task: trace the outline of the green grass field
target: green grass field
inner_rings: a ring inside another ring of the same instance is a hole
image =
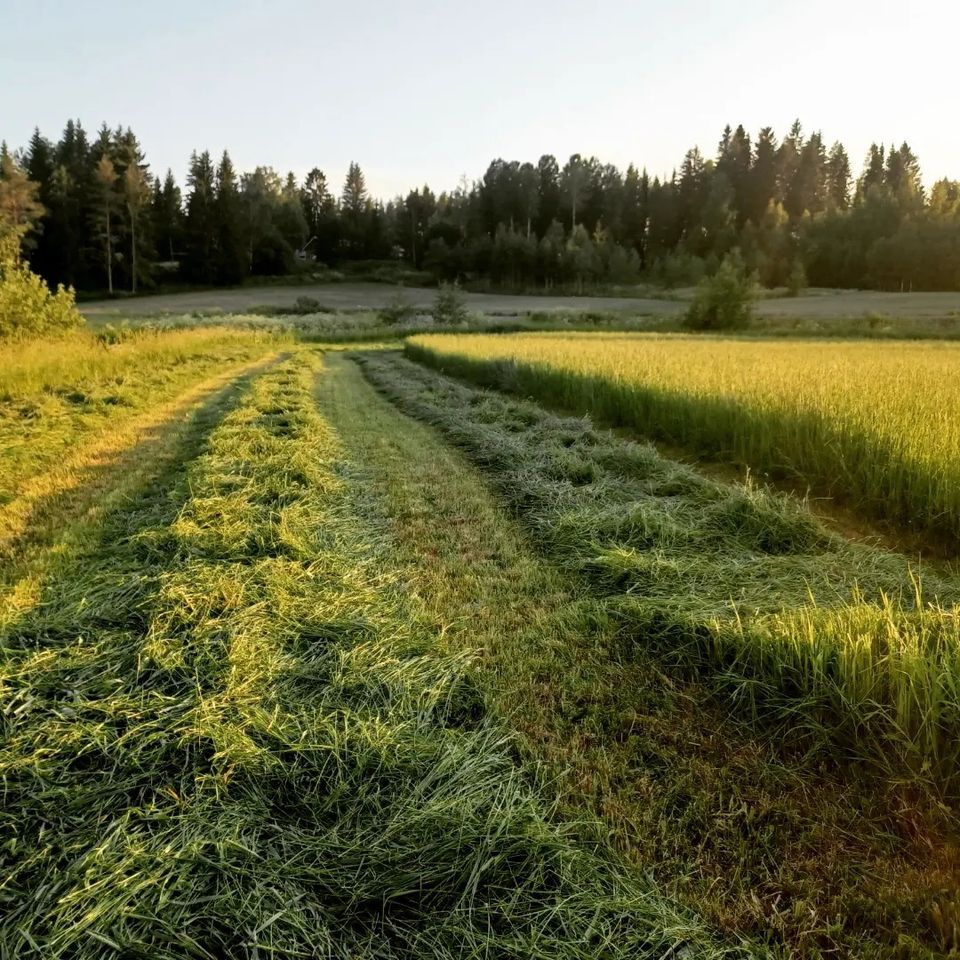
[[[929,958],[960,950],[960,854],[954,809],[960,785],[960,639],[955,611],[960,582],[947,565],[928,566],[830,533],[794,496],[720,481],[568,412],[573,408],[612,420],[599,392],[594,404],[541,394],[566,414],[475,382],[536,393],[529,369],[438,352],[475,341],[427,339],[401,350],[348,341],[324,346],[312,331],[225,317],[191,326],[184,321],[6,348],[0,379],[0,847],[0,958],[451,958],[816,957]],[[618,340],[500,335],[478,340],[486,351],[545,340],[584,355]],[[793,343],[743,344],[773,365]]]

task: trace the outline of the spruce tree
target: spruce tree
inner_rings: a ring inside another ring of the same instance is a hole
[[[195,150],[191,155],[187,179],[188,193],[184,226],[184,259],[182,264],[184,275],[189,279],[203,283],[213,283],[216,278],[216,266],[215,257],[217,229],[215,207],[215,178],[213,166],[209,152],[205,151],[198,155]]]
[[[537,164],[537,171],[538,175],[536,229],[539,236],[543,237],[552,224],[559,219],[561,198],[559,165],[553,155],[542,155]]]
[[[826,165],[826,197],[828,206],[833,210],[845,211],[849,208],[850,196],[851,171],[849,159],[843,146],[839,141],[832,146]]]
[[[364,176],[360,167],[356,162],[350,162],[341,197],[340,211],[344,224],[345,239],[348,248],[355,257],[363,254],[365,243],[365,226],[364,221],[367,210],[368,196]]]
[[[247,274],[248,265],[244,235],[243,212],[236,174],[229,154],[225,149],[216,172],[216,194],[214,208],[216,236],[215,273],[217,282],[230,285],[240,283]]]
[[[162,184],[158,179],[155,183],[151,212],[152,226],[157,253],[160,258],[169,262],[175,261],[180,251],[182,240],[183,223],[182,194],[169,168]]]
[[[747,217],[755,226],[759,225],[766,212],[769,204],[776,199],[778,174],[777,161],[779,147],[773,129],[765,126],[759,133],[755,142],[753,161],[750,174],[747,205]]]

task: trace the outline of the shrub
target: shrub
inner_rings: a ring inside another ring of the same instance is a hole
[[[109,322],[97,330],[94,336],[97,343],[105,347],[116,345],[142,336],[142,330],[147,329],[146,324],[137,330],[135,330],[128,326],[115,326]]]
[[[60,285],[53,294],[41,278],[30,271],[28,263],[18,260],[16,246],[5,238],[0,244],[0,339],[56,333],[69,330],[82,324],[83,318],[76,309],[74,290]]]
[[[390,301],[378,311],[378,317],[385,324],[390,326],[397,325],[412,318],[416,312],[414,307],[407,298],[402,287],[398,287]]]
[[[441,283],[432,312],[432,316],[436,323],[442,325],[460,325],[466,323],[468,319],[468,314],[463,296],[457,284]]]
[[[714,275],[701,281],[684,320],[684,325],[693,330],[728,330],[747,326],[752,318],[752,302],[754,295],[754,281],[748,274],[739,253],[735,251],[726,257]]]
[[[313,297],[302,295],[297,297],[293,305],[294,310],[298,313],[305,313],[320,312],[322,308],[319,300]]]

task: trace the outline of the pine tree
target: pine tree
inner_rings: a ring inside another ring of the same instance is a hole
[[[140,278],[150,276],[150,264],[153,258],[152,242],[149,233],[150,218],[142,216],[149,206],[152,190],[152,179],[144,153],[132,129],[118,127],[113,136],[112,158],[115,165],[124,214],[123,225],[125,236],[122,237],[124,249],[129,252],[129,259],[121,258],[131,291],[135,294]]]
[[[129,163],[123,175],[123,197],[128,219],[131,261],[130,266],[131,293],[136,294],[138,274],[142,266],[140,262],[138,245],[144,241],[138,234],[142,213],[148,206],[151,193],[151,183],[137,163]]]
[[[95,219],[97,230],[101,237],[103,245],[103,259],[105,267],[109,294],[113,295],[114,234],[115,216],[119,200],[117,192],[117,175],[113,162],[107,153],[102,153],[96,167],[96,180],[99,202]]]
[[[527,239],[532,236],[534,220],[538,211],[540,178],[538,171],[530,162],[519,165],[517,183],[520,210]]]
[[[571,233],[575,230],[578,222],[577,217],[584,201],[584,194],[590,178],[590,170],[588,165],[579,154],[572,154],[560,174],[560,189],[564,204],[569,214],[570,229]]]

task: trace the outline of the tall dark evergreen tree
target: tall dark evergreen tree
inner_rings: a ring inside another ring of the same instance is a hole
[[[23,169],[27,178],[37,186],[36,198],[43,208],[43,215],[37,220],[22,246],[28,251],[33,271],[49,279],[63,279],[63,269],[57,232],[53,222],[56,211],[54,203],[54,182],[55,162],[53,145],[35,128],[24,157]]]
[[[184,258],[182,268],[186,278],[199,283],[214,283],[217,276],[216,248],[217,244],[217,230],[215,174],[209,151],[204,151],[199,155],[195,152],[191,155],[187,181],[188,192],[184,225]]]
[[[308,241],[310,253],[322,262],[329,262],[335,258],[339,233],[336,203],[330,192],[326,176],[320,169],[315,167],[307,175],[301,193],[301,200],[309,236]]]
[[[536,231],[539,236],[544,236],[551,224],[560,219],[561,214],[560,169],[555,157],[551,155],[542,155],[537,164],[538,184],[537,191],[538,195],[536,221]]]
[[[826,204],[829,209],[840,211],[845,211],[849,208],[850,198],[851,170],[848,156],[842,144],[837,141],[831,148],[826,165]]]
[[[363,254],[365,245],[365,219],[369,201],[364,176],[358,163],[350,162],[341,197],[340,210],[343,222],[343,238],[347,250],[355,254]]]
[[[778,165],[779,145],[771,127],[765,127],[758,134],[754,148],[754,153],[749,182],[748,198],[746,202],[746,217],[756,225],[760,224],[770,204],[777,199],[778,181]]]
[[[751,139],[741,124],[731,133],[728,125],[721,143],[716,163],[716,172],[726,178],[733,192],[733,204],[735,208],[738,226],[742,227],[750,215],[750,198],[752,158]]]
[[[99,246],[93,243],[90,237],[90,225],[94,218],[94,208],[96,201],[95,164],[86,132],[79,121],[68,120],[55,152],[56,167],[52,198],[54,212],[54,225],[62,239],[63,281],[68,284],[88,288],[98,285],[101,268],[99,261]],[[48,283],[58,282],[59,277],[47,277]]]
[[[153,189],[152,180],[143,150],[130,127],[123,130],[118,128],[115,135],[114,153],[124,216],[124,255],[121,261],[130,291],[135,294],[141,281],[151,279],[149,266],[153,259],[152,240],[150,233],[149,207]]]
[[[885,151],[883,146],[875,143],[870,146],[863,172],[857,184],[857,197],[862,200],[872,187],[881,187],[885,182]]]
[[[301,191],[294,174],[290,172],[283,182],[280,194],[276,220],[277,226],[280,233],[290,250],[303,255],[303,249],[310,236],[308,226],[301,202]]]
[[[244,219],[237,178],[229,153],[225,150],[216,171],[214,214],[216,236],[215,243],[215,272],[218,283],[229,285],[240,283],[246,275],[248,267],[247,248],[244,235]]]
[[[182,194],[169,168],[162,183],[158,179],[155,183],[151,213],[153,232],[157,254],[160,259],[170,263],[176,262],[182,253],[183,225]]]
[[[585,161],[580,154],[573,154],[568,160],[560,174],[560,181],[561,201],[567,221],[570,225],[571,232],[576,228],[578,215],[585,201],[585,196],[590,180],[591,171],[589,161]]]

